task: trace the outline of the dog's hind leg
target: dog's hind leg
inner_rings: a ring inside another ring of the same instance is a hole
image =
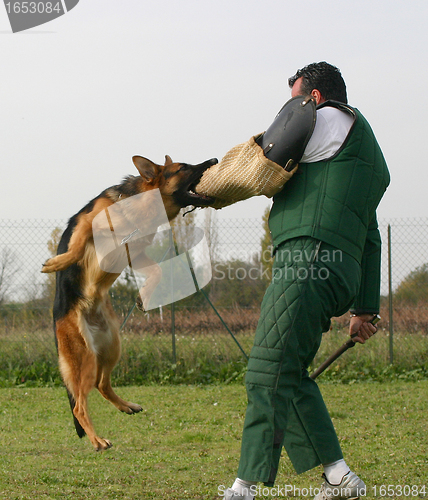
[[[120,357],[120,341],[118,329],[112,330],[112,342],[107,350],[102,351],[98,355],[98,372],[96,385],[100,393],[104,398],[112,403],[119,410],[128,414],[133,414],[142,411],[142,407],[137,404],[129,402],[119,397],[114,391],[111,385],[111,374]]]
[[[97,387],[100,393],[103,397],[109,401],[117,408],[121,411],[128,414],[132,414],[137,413],[142,411],[142,407],[139,405],[125,400],[119,397],[114,391],[112,387],[110,378],[113,367],[108,366],[104,366],[100,377],[100,381]]]
[[[97,361],[95,353],[89,348],[79,328],[79,324],[76,312],[71,312],[63,319],[56,321],[56,333],[58,341],[59,362],[61,373],[67,388],[71,396],[73,414],[84,433],[75,426],[81,438],[85,432],[96,451],[104,450],[112,446],[111,442],[106,439],[100,438],[96,433],[92,422],[89,415],[87,398],[89,393],[96,385],[97,369]]]

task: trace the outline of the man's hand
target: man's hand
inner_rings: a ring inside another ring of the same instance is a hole
[[[377,329],[374,325],[369,322],[373,320],[374,314],[364,314],[366,315],[355,316],[351,317],[350,323],[350,327],[349,332],[351,336],[356,333],[359,335],[351,339],[355,342],[358,342],[364,344],[366,340],[367,340],[376,333]]]

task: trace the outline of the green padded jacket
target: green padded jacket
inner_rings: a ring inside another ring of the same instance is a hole
[[[384,157],[368,122],[358,110],[342,103],[328,101],[318,107],[333,106],[348,112],[354,117],[354,122],[348,135],[338,152],[329,159],[312,163],[301,163],[293,177],[275,197],[269,219],[269,226],[272,234],[274,251],[284,242],[295,237],[308,236],[328,243],[352,256],[361,264],[362,270],[360,292],[353,306],[353,313],[377,313],[379,306],[381,241],[376,218],[376,209],[390,181],[389,173]]]

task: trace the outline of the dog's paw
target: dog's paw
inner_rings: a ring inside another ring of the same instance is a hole
[[[138,295],[135,302],[137,309],[138,309],[143,312],[145,312],[144,305],[143,306],[143,301],[140,295]]]
[[[44,273],[49,273],[54,272],[56,271],[55,266],[54,259],[52,258],[50,259],[49,259],[43,264],[41,272]]]
[[[69,265],[68,261],[62,256],[64,255],[60,255],[47,260],[42,267],[42,273],[49,273],[61,271],[67,268]]]
[[[96,438],[96,442],[94,445],[95,451],[103,451],[112,447],[113,446],[111,442],[109,440],[97,437]]]
[[[139,291],[136,301],[136,305],[138,309],[144,312],[148,311],[150,309],[152,296],[155,289],[158,283],[147,285],[143,286]]]
[[[126,402],[126,406],[125,406],[120,410],[128,414],[133,414],[141,412],[143,409],[140,405],[128,402]]]
[[[64,254],[58,255],[54,257],[47,260],[42,267],[42,273],[50,273],[55,272],[62,271],[66,269],[74,262],[76,262],[68,252]]]
[[[136,306],[140,311],[145,312],[148,310],[151,294],[147,294],[140,292],[136,300]]]
[[[116,404],[116,407],[122,412],[129,414],[129,415],[137,413],[142,411],[143,409],[140,405],[125,401],[121,400],[123,401],[119,404]]]

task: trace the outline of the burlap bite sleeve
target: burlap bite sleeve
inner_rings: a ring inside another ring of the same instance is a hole
[[[236,146],[230,150],[218,164],[211,167],[205,172],[196,188],[197,193],[216,198],[213,208],[222,208],[229,205],[255,196],[264,195],[270,198],[282,189],[284,185],[292,176],[298,167],[290,172],[285,171],[284,168],[266,158],[260,146],[255,142],[258,134],[245,143]]]

